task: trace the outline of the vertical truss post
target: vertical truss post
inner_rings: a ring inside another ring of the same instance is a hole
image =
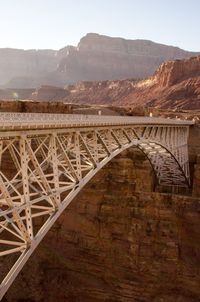
[[[29,160],[26,145],[26,138],[25,136],[21,136],[19,144],[20,144],[20,148],[21,166],[22,181],[23,189],[23,193],[22,197],[23,199],[23,203],[25,203],[25,209],[26,219],[27,229],[29,236],[32,241],[33,237],[33,228],[31,212],[30,199],[29,183],[28,170],[28,162]]]
[[[80,149],[80,147],[79,134],[77,130],[74,134],[75,153],[76,161],[76,169],[78,177],[78,178],[80,181],[82,177],[81,164]]]
[[[95,161],[97,164],[99,160],[98,151],[98,141],[97,134],[94,130],[92,133],[92,139],[91,148],[93,151],[93,156],[95,160]]]
[[[0,168],[1,166],[2,155],[3,145],[3,140],[1,140],[0,143]]]
[[[59,176],[58,161],[57,152],[56,135],[54,134],[52,134],[50,138],[50,151],[52,163],[53,168],[53,172],[54,188],[54,189],[56,193],[59,189]],[[60,194],[58,193],[57,192],[55,196],[58,206],[60,203]]]

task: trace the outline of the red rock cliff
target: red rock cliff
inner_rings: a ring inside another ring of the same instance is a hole
[[[80,103],[105,104],[113,104],[123,106],[141,106],[154,107],[164,109],[200,109],[200,56],[197,57],[193,57],[189,59],[176,61],[170,61],[161,65],[154,74],[153,76],[141,81],[127,80],[119,81],[85,82],[72,86],[66,87],[66,89],[69,93],[65,101]]]
[[[160,87],[169,87],[187,79],[196,77],[200,76],[200,56],[196,57],[193,57],[189,59],[185,60],[180,60],[172,61],[164,63],[159,67],[155,73],[155,74],[152,79],[156,81]]]

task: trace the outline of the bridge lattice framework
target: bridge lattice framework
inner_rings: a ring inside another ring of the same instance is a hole
[[[9,272],[3,280],[0,287],[0,297],[1,299],[32,253],[59,216],[88,181],[107,163],[114,157],[124,150],[133,147],[140,149],[150,161],[157,180],[157,185],[183,187],[189,187],[190,183],[187,140],[190,122],[157,118],[94,116],[51,114],[34,114],[0,113],[0,228],[0,255],[3,260],[13,254],[18,256]]]

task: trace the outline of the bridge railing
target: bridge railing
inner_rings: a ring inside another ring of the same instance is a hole
[[[31,125],[29,126],[36,125],[55,125],[65,124],[66,126],[72,124],[95,124],[112,124],[146,124],[179,125],[190,125],[194,123],[191,121],[169,119],[154,117],[138,117],[116,116],[104,116],[94,115],[72,114],[62,114],[40,113],[22,113],[4,112],[0,114],[0,129],[10,125],[10,126]]]

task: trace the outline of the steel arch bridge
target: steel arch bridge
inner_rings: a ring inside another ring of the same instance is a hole
[[[0,113],[0,256],[2,261],[13,254],[19,256],[0,285],[0,299],[1,299],[32,253],[59,216],[88,181],[106,164],[114,157],[125,149],[135,146],[141,150],[149,160],[155,173],[158,184],[167,186],[190,187],[190,182],[187,144],[189,127],[193,122],[156,118],[140,117],[94,116],[54,114],[44,114]]]

